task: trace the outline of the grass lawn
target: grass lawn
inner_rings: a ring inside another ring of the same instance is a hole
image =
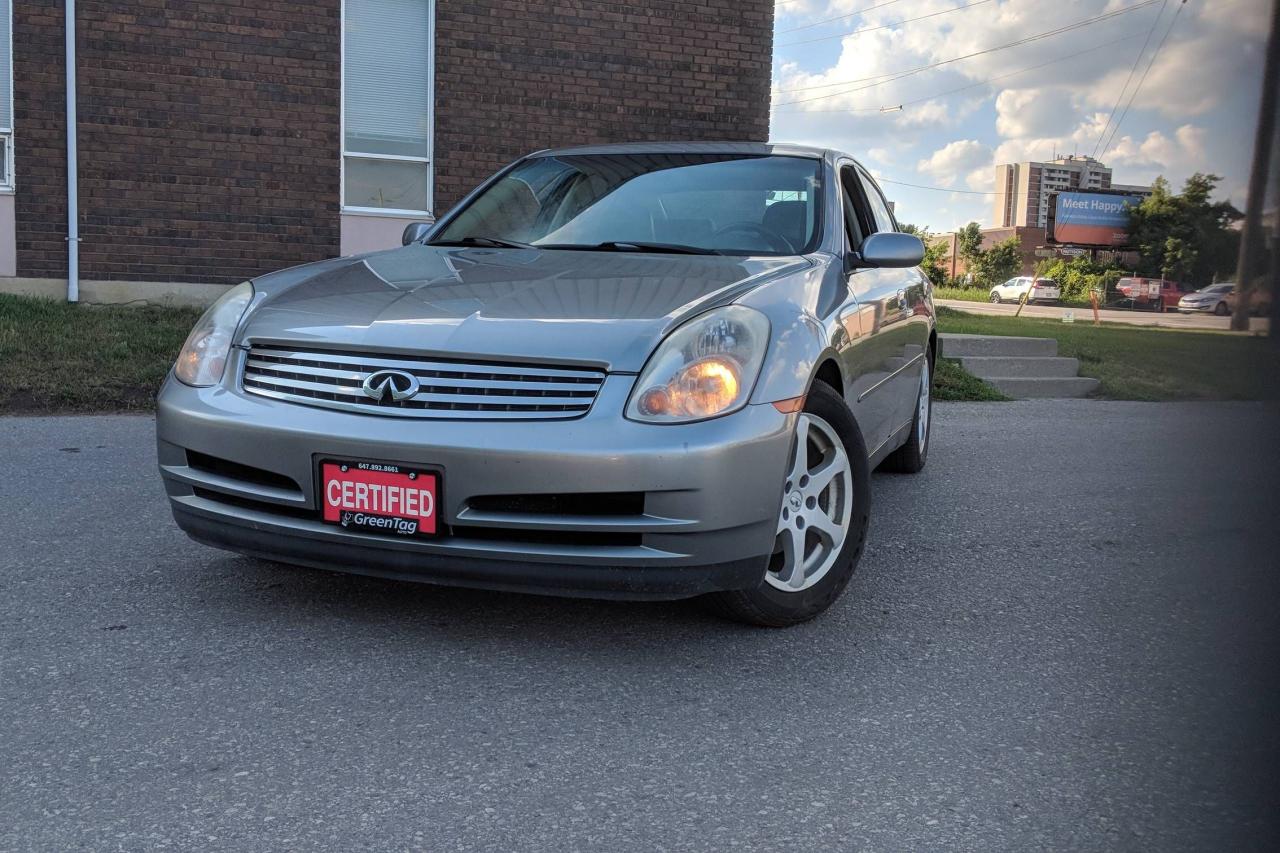
[[[191,328],[201,313],[198,309],[150,307],[72,305],[55,301],[0,294],[0,414],[151,410],[157,390]]]
[[[943,358],[937,361],[933,382],[932,394],[935,401],[1006,401],[1010,399],[998,390],[963,369],[959,362]]]
[[[1087,321],[1068,324],[1052,319],[1020,318],[978,315],[939,306],[939,330],[945,332],[1057,338],[1059,354],[1080,360],[1080,374],[1100,379],[1099,397],[1131,400],[1280,400],[1280,349],[1264,337],[1204,331],[1184,331],[1106,323],[1096,327]]]

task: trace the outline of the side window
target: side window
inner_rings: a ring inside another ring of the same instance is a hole
[[[875,232],[892,232],[897,231],[897,226],[885,200],[876,185],[865,172],[860,172],[866,198],[875,221]]]
[[[875,229],[862,201],[862,194],[856,174],[852,167],[846,166],[840,172],[846,234],[849,248],[857,249],[866,235],[873,233]]]

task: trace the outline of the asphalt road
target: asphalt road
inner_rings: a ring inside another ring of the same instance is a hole
[[[1110,309],[1100,309],[1099,313],[1101,321],[1143,326],[1155,326],[1176,329],[1204,329],[1229,332],[1231,318],[1205,314],[1183,314],[1175,312],[1158,313],[1153,311]],[[1082,323],[1092,322],[1092,308],[1072,308],[1055,305],[1028,305],[1023,307],[1021,317],[1060,319],[1067,312],[1073,312],[1075,322]],[[937,299],[936,304],[974,313],[1011,316],[1017,312],[1018,306],[1013,303],[996,304],[961,300]],[[1250,333],[1264,333],[1268,331],[1270,320],[1266,317],[1250,317]]]
[[[187,542],[170,522],[154,467],[148,418],[0,419],[0,850],[424,849],[437,850],[1275,850],[1278,758],[1276,469],[1261,440],[1279,412],[1253,404],[1134,404],[1083,400],[938,405],[933,456],[922,476],[875,476],[871,544],[847,595],[820,621],[781,632],[722,623],[689,604],[602,603],[451,590],[257,564]]]

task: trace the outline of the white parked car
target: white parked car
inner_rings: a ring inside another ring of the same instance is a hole
[[[996,304],[1021,301],[1026,294],[1026,302],[1057,302],[1060,297],[1060,290],[1056,282],[1050,279],[1034,279],[1028,276],[1014,278],[992,288],[989,295],[989,301]]]
[[[1180,313],[1188,314],[1198,312],[1211,312],[1217,315],[1224,316],[1231,312],[1231,308],[1227,301],[1228,297],[1235,289],[1234,283],[1222,283],[1212,285],[1182,296],[1178,303],[1177,308]]]

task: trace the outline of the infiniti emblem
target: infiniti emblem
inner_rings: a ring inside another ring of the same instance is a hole
[[[400,401],[413,397],[419,390],[420,384],[417,378],[411,374],[397,370],[380,370],[371,374],[364,379],[362,386],[364,393],[378,402],[385,402],[388,398],[393,401]]]

